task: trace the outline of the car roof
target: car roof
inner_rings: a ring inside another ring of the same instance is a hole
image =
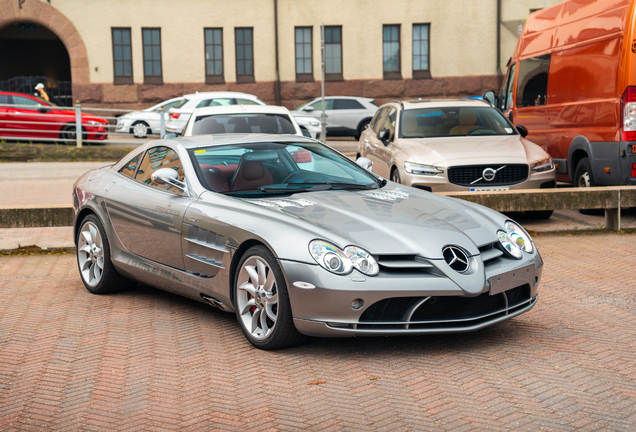
[[[251,99],[258,99],[257,96],[250,94],[238,92],[224,91],[217,91],[215,92],[198,92],[191,94],[189,94],[182,96],[188,99],[200,98],[215,97],[223,98],[224,97],[241,97]]]
[[[356,96],[325,96],[325,99],[353,99],[362,100],[370,102],[375,101],[373,100],[375,99],[371,98]],[[317,100],[321,99],[321,97],[318,97],[313,100]]]
[[[288,109],[284,107],[267,105],[227,105],[225,106],[203,107],[195,109],[193,115],[197,116],[221,114],[236,114],[243,113],[247,114],[254,113],[279,114],[284,114],[289,115],[290,113]]]
[[[215,146],[239,144],[275,142],[284,143],[302,142],[305,143],[316,143],[316,141],[302,136],[294,135],[266,134],[219,134],[215,135],[199,135],[195,136],[174,138],[170,140],[179,144],[188,149]],[[160,144],[159,140],[147,144],[151,147]]]
[[[487,101],[476,99],[436,99],[432,100],[426,99],[417,99],[419,100],[398,101],[388,102],[393,103],[401,104],[404,110],[413,109],[443,107],[473,107],[477,106],[482,107],[492,107]]]

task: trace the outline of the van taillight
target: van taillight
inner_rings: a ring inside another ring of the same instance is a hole
[[[632,163],[631,176],[632,178],[636,178],[636,163]]]
[[[622,136],[622,141],[636,141],[636,87],[630,86],[626,88],[621,99],[621,114]]]

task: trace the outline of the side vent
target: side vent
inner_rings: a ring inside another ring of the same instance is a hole
[[[205,277],[212,277],[216,275],[220,269],[223,269],[222,263],[225,254],[230,253],[225,246],[225,239],[222,235],[191,225],[187,225],[187,235],[184,239],[186,243],[186,270],[198,276]]]

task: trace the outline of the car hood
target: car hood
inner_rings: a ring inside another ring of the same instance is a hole
[[[368,191],[336,190],[300,193],[291,196],[243,200],[277,214],[272,216],[288,226],[292,224],[311,232],[313,238],[321,238],[342,247],[352,244],[362,247],[373,254],[416,254],[433,259],[443,259],[442,250],[445,245],[459,245],[472,255],[479,255],[479,246],[497,241],[496,231],[501,229],[506,218],[502,215],[484,207],[389,182],[383,189]]]
[[[421,138],[409,139],[401,138],[398,145],[409,153],[413,161],[438,166],[462,165],[488,163],[528,163],[528,157],[525,144],[519,135],[511,135],[507,136],[485,136],[463,137]]]

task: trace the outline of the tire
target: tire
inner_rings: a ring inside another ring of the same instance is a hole
[[[553,210],[546,210],[542,211],[525,211],[525,214],[527,218],[535,220],[545,220],[549,219],[552,215],[553,214]]]
[[[76,140],[76,124],[68,124],[70,125],[65,125],[61,128],[59,133],[60,139]],[[82,140],[87,140],[88,135],[84,127],[82,127]],[[74,145],[68,141],[64,141],[65,144],[69,144]]]
[[[135,285],[135,283],[123,277],[117,272],[112,263],[110,257],[110,250],[108,240],[102,224],[96,216],[91,214],[82,220],[78,231],[76,240],[77,248],[76,256],[81,279],[85,287],[93,294],[105,294],[123,291],[130,289]]]
[[[580,160],[577,166],[575,171],[574,182],[574,187],[595,187],[596,183],[593,174],[589,158],[585,157]],[[586,215],[604,215],[604,210],[600,209],[580,209],[579,212]]]
[[[391,181],[392,181],[399,184],[401,183],[401,181],[398,169],[395,167],[394,167],[391,172]]]
[[[150,129],[149,125],[145,122],[141,121],[136,121],[138,122],[133,123],[131,127],[131,132],[134,136],[135,138],[139,138],[141,139],[146,138],[149,133],[150,133]]]
[[[370,120],[365,120],[360,124],[356,135],[354,135],[355,140],[359,140],[361,136],[361,135],[365,128],[370,122]]]
[[[246,338],[257,348],[265,350],[274,350],[294,346],[304,341],[306,337],[298,332],[295,327],[284,277],[279,265],[272,253],[266,247],[259,245],[251,248],[242,256],[236,271],[234,282],[234,294],[237,319]]]

